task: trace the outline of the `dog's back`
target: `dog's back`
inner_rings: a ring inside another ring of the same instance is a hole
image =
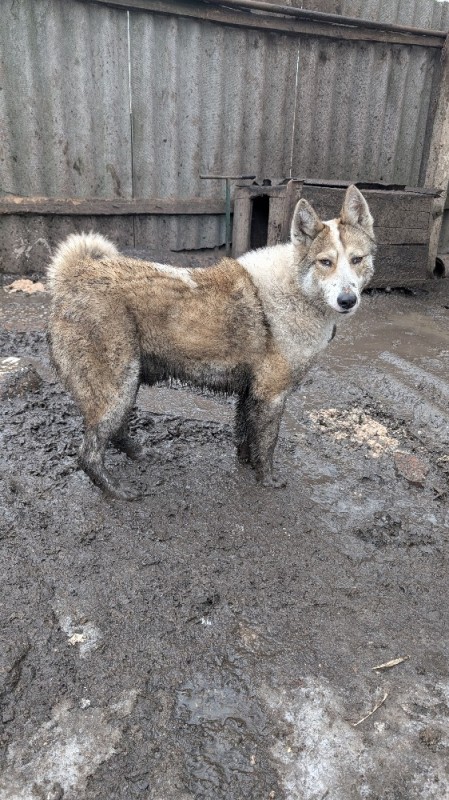
[[[95,351],[99,360],[104,360],[104,350],[110,350],[113,342],[117,350],[116,362],[120,363],[118,339],[133,339],[135,355],[145,361],[152,358],[166,361],[186,373],[186,379],[200,384],[212,381],[211,368],[217,373],[231,369],[246,360],[252,363],[258,354],[263,354],[267,336],[261,304],[251,276],[236,260],[224,259],[212,268],[191,270],[125,257],[113,245],[97,233],[70,236],[60,247],[50,265],[48,275],[52,295],[50,330],[55,363],[64,379],[66,370],[58,351],[65,347],[71,351],[70,374],[74,368],[73,360],[83,360]],[[73,335],[83,341],[82,350],[78,352],[73,349]],[[200,378],[202,369],[208,373],[204,381]]]

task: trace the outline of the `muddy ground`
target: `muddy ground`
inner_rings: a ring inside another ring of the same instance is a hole
[[[237,467],[232,442],[232,402],[179,388],[141,390],[133,426],[149,455],[139,466],[110,449],[109,466],[132,484],[146,485],[145,499],[132,504],[105,499],[76,466],[82,424],[75,408],[49,368],[44,333],[48,296],[7,295],[0,287],[0,356],[29,355],[44,379],[40,390],[1,403],[0,452],[1,637],[0,660],[0,796],[2,800],[240,800],[407,800],[449,799],[449,425],[449,282],[440,281],[412,293],[399,292],[367,294],[360,312],[338,335],[287,408],[276,457],[278,471],[289,483],[284,490],[257,487],[250,471]],[[408,659],[388,670],[372,669],[399,656]],[[354,726],[383,700],[376,713]]]

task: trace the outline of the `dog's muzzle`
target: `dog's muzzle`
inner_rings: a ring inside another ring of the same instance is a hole
[[[352,292],[341,292],[337,298],[337,303],[341,312],[346,313],[350,311],[357,303],[357,296]]]

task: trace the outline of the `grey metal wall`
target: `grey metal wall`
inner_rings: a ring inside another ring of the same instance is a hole
[[[449,0],[283,0],[284,4],[302,8],[349,16],[375,21],[406,25],[444,31],[449,30]],[[279,0],[267,0],[271,2],[279,2]]]
[[[131,197],[131,165],[128,69],[127,15],[122,12],[85,3],[50,0],[25,0],[10,2],[2,1],[0,17],[0,194],[8,192],[29,196],[72,197]],[[98,227],[123,243],[133,244],[132,219],[101,220],[77,218],[69,219],[35,215],[26,217],[10,216],[0,218],[0,272],[26,272],[41,269],[55,243],[73,229]]]
[[[31,195],[87,197],[131,196],[130,120],[129,116],[127,22],[126,13],[91,4],[56,0],[21,0],[21,2],[2,2],[0,17],[1,90],[0,95],[1,143],[0,162],[0,186],[13,192]]]
[[[144,13],[130,14],[132,95],[133,103],[135,192],[137,196],[189,197],[194,196],[212,197],[223,196],[224,183],[200,180],[200,174],[230,174],[253,173],[264,176],[289,175],[294,117],[297,41],[290,36],[261,34],[197,21]],[[156,237],[163,224],[173,246],[177,248],[209,247],[223,241],[222,220],[187,220],[166,221],[154,219],[143,223],[148,240]]]
[[[419,184],[432,82],[440,54],[436,48],[286,35],[231,27],[198,20],[134,11],[129,14],[129,50],[127,12],[75,0],[23,0],[19,3],[3,3],[0,24],[0,189],[19,194],[52,196],[178,198],[222,196],[223,185],[199,180],[200,173],[254,173],[260,176],[296,176]],[[216,246],[224,241],[223,219],[215,216],[155,216],[92,221],[121,243],[187,249]],[[449,5],[420,0],[328,0],[327,9],[370,18],[444,27]],[[47,251],[70,222],[48,218],[13,218],[1,218],[0,233],[7,234],[0,251],[16,253],[13,269],[33,269],[33,248]],[[129,104],[133,113],[134,138],[131,143]],[[302,5],[317,8],[324,5],[318,1]]]

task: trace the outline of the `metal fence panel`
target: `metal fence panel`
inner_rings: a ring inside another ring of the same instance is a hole
[[[432,80],[439,53],[430,49],[364,42],[327,41],[314,37],[302,37],[299,46],[300,57],[298,74],[297,107],[294,145],[293,171],[297,176],[360,181],[383,181],[418,185],[430,101]]]
[[[7,192],[29,195],[87,197],[131,197],[130,123],[128,89],[127,16],[122,12],[90,4],[55,0],[22,0],[1,3],[0,46],[1,89],[0,96],[0,188]]]
[[[220,26],[205,22],[151,14],[132,13],[131,18],[131,64],[134,131],[133,164],[136,196],[179,197],[215,197],[224,195],[224,186],[220,182],[200,180],[200,174],[226,174],[289,175],[291,155],[297,51],[297,40],[291,37]],[[170,245],[176,249],[213,246],[224,241],[223,222],[213,218],[183,218],[175,220],[154,221],[144,224],[148,232],[163,228],[170,239]]]
[[[430,119],[432,93],[440,51],[436,48],[270,33],[157,13],[127,12],[76,0],[26,0],[2,4],[0,32],[0,189],[26,195],[85,197],[136,197],[177,199],[224,196],[224,184],[200,180],[200,173],[253,173],[261,177],[295,176],[418,184]],[[118,227],[128,244],[131,228],[137,245],[181,250],[214,247],[224,242],[224,220],[218,216],[131,217]],[[425,0],[309,0],[304,6],[379,20],[444,28],[449,22],[449,4]],[[32,229],[27,240],[25,219],[12,225],[2,220],[0,228],[17,233],[11,250],[22,254],[16,264],[22,265],[25,253],[33,253]],[[52,221],[38,223],[49,234],[36,237],[52,245]],[[131,142],[130,85],[134,132]]]
[[[307,9],[349,16],[374,21],[445,31],[449,30],[449,0],[285,0],[286,4]],[[269,0],[275,2],[279,0]]]

